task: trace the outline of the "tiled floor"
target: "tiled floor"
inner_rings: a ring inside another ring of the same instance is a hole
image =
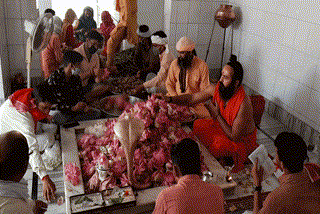
[[[275,154],[275,148],[272,139],[276,139],[276,135],[285,130],[284,126],[279,122],[272,118],[266,113],[265,113],[262,118],[260,126],[260,130],[258,130],[257,135],[257,140],[258,144],[264,144],[269,152],[273,157]],[[55,183],[57,188],[57,193],[58,197],[64,195],[63,176],[62,169],[62,165],[55,170],[49,173],[50,176]],[[53,204],[49,204],[48,210],[46,213],[50,214],[50,213],[54,214],[65,213],[65,204],[59,206],[55,203],[51,203]],[[311,162],[320,163],[319,158],[319,151],[315,151],[308,154]],[[32,170],[29,168],[24,178],[28,180],[30,193],[31,196],[32,172]],[[38,192],[38,199],[42,200],[42,184],[39,179]],[[240,191],[235,190],[234,195],[228,196],[230,198],[241,197],[242,192],[239,194]],[[274,184],[269,184],[272,186]]]

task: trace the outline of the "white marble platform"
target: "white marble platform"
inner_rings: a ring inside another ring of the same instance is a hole
[[[63,128],[60,129],[63,167],[70,162],[81,168],[78,154],[78,150],[76,140],[76,129],[83,129],[91,125],[107,120],[108,119],[102,120],[88,121],[80,122],[79,126],[67,129]],[[112,212],[113,213],[142,213],[148,211],[152,211],[155,201],[157,197],[161,190],[166,187],[155,187],[157,188],[152,188],[138,191],[136,197],[137,201],[136,206]],[[219,163],[208,151],[202,144],[199,144],[201,152],[204,157],[204,161],[206,165],[216,178],[223,178],[221,179],[214,179],[213,183],[215,183],[223,189],[230,189],[236,187],[236,182],[234,181],[228,182],[224,180],[226,172],[222,166]],[[85,193],[83,183],[81,178],[79,185],[73,186],[70,182],[66,181],[64,173],[63,172],[66,207],[66,213],[71,213],[70,204],[70,197],[76,195]],[[184,127],[187,132],[191,131],[189,127]]]

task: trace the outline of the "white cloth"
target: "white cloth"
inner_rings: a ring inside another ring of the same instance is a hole
[[[45,167],[39,151],[39,146],[36,138],[35,131],[35,125],[32,116],[29,112],[21,113],[15,109],[12,105],[11,101],[9,99],[4,102],[0,108],[0,134],[2,134],[13,130],[18,131],[26,137],[28,143],[29,149],[29,162],[34,172],[38,174],[41,179],[48,174]]]
[[[22,179],[19,183],[11,181],[8,181],[0,180],[0,196],[5,197],[9,197],[13,198],[24,199],[25,200],[29,198],[28,191],[28,184],[26,180]]]
[[[168,44],[168,42],[167,38],[163,38],[158,36],[159,35],[152,35],[151,38],[153,44],[164,45]]]

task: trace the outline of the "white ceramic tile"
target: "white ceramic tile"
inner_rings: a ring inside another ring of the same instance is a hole
[[[281,32],[283,32],[282,37],[282,41],[286,46],[293,47],[294,43],[296,39],[298,20],[291,18],[287,17],[283,17],[282,22],[281,20],[282,25],[281,23],[282,28]]]
[[[298,21],[297,28],[296,38],[294,44],[294,48],[300,51],[304,51],[306,49],[308,42],[310,34],[312,28],[312,24],[307,22],[302,21]]]
[[[279,25],[279,20],[282,20],[283,17],[279,15],[271,13],[269,13],[268,16],[267,23],[266,21],[265,29],[269,29],[266,33],[266,38],[278,43],[281,43],[282,41],[282,31],[281,33],[282,28],[280,24]],[[281,21],[280,22],[281,24]]]
[[[288,1],[286,0],[279,0],[275,1],[277,2],[277,8],[276,6],[273,12],[280,15],[286,15],[287,13],[287,7]]]
[[[320,83],[320,62],[312,71],[312,82],[313,82],[311,86],[312,89],[317,91],[320,92],[320,86],[319,81]]]
[[[279,100],[283,100],[285,94],[286,78],[285,76],[279,73],[275,72],[276,78],[274,83],[273,92],[272,94],[274,98],[278,99]]]
[[[309,111],[309,106],[310,102],[308,98],[309,98],[311,93],[311,89],[310,88],[305,86],[301,84],[300,84],[298,88],[296,89],[295,102],[295,108],[294,110],[303,115],[304,114]]]
[[[302,0],[295,0],[293,4],[293,2],[289,2],[287,1],[285,8],[286,6],[286,14],[287,16],[295,18],[299,16],[299,8],[301,8],[301,3],[304,1]]]
[[[307,66],[309,65],[308,58],[307,60],[306,55],[297,51],[294,51],[292,57],[288,71],[287,76],[297,81],[300,81],[300,79],[307,70]]]
[[[188,23],[189,11],[189,1],[181,1],[177,2],[178,4],[178,8],[176,20],[177,23],[184,23],[184,24]]]
[[[176,33],[176,41],[178,42],[180,39],[181,38],[184,36],[187,36],[188,26],[185,24],[177,24]]]
[[[300,84],[297,82],[289,78],[287,78],[285,86],[285,90],[284,97],[282,99],[284,103],[288,106],[293,109],[295,108],[295,96],[297,95],[298,87],[300,87]]]
[[[201,2],[201,6],[199,7],[201,7],[200,11],[201,11],[200,13],[201,23],[205,24],[209,24],[213,23],[214,19],[214,11],[216,11],[217,10],[213,8],[212,2]]]
[[[188,26],[187,37],[191,39],[195,42],[197,43],[198,39],[198,24],[188,24]]]
[[[170,21],[171,23],[175,23],[175,25],[177,21],[178,9],[178,2],[176,1],[172,1],[171,17]]]
[[[306,48],[304,51],[309,54],[311,55],[318,56],[316,57],[320,58],[320,39],[319,41],[320,35],[320,26],[315,24],[313,26],[312,24],[312,29],[311,29],[309,37]]]
[[[211,44],[207,59],[207,62],[210,63],[211,67],[214,68],[220,68],[221,64],[221,55],[222,51],[221,44],[220,44],[215,43]],[[207,46],[205,46],[205,52],[207,52]],[[204,58],[205,60],[205,57]]]
[[[196,49],[195,47],[197,54],[197,55],[200,59],[205,60],[206,50],[207,52],[207,47],[206,45],[196,44]]]
[[[176,43],[176,35],[177,31],[176,24],[171,24],[170,30],[169,41],[169,45],[175,45]]]
[[[320,92],[312,90],[311,89],[310,98],[310,106],[309,113],[307,113],[309,118],[315,122],[319,125],[320,125],[319,120],[320,122]]]
[[[257,83],[258,84],[261,86],[262,91],[270,95],[274,94],[273,93],[274,83],[275,85],[276,74],[272,67],[265,65],[260,65],[261,73],[261,79],[258,80]]]
[[[301,2],[297,8],[296,13],[296,18],[303,20],[306,20],[310,22],[314,22],[315,19],[312,17],[320,15],[319,14],[319,11],[316,10],[320,8],[318,7],[314,7],[314,5],[318,5],[320,3],[317,1],[301,1]]]
[[[31,20],[35,20],[37,19],[39,15],[37,11],[37,5],[36,0],[21,0],[21,17],[27,19]],[[62,16],[61,18],[63,18]]]
[[[6,3],[6,9],[7,17],[10,18],[21,18],[21,11],[20,4],[20,0],[7,0]]]
[[[22,32],[21,19],[8,19],[6,20],[7,38],[8,44],[22,44]]]
[[[319,84],[319,82],[317,81],[319,77],[316,75],[318,75],[319,67],[319,59],[317,59],[310,57],[306,57],[305,69],[305,72],[303,72],[299,80],[299,82],[311,88],[315,85]]]
[[[6,44],[7,40],[6,42],[6,35],[5,28],[6,30],[5,23],[6,23],[4,18],[2,18],[4,17],[0,18],[0,44],[1,46]]]
[[[4,1],[0,1],[0,19],[5,17],[5,6]]]
[[[26,68],[25,55],[25,51],[23,47],[25,47],[22,45],[10,45],[9,48],[10,66],[11,69],[22,69]]]
[[[199,18],[201,13],[200,8],[201,5],[199,1],[191,1],[190,4],[189,22],[190,23],[198,23],[200,22]]]
[[[198,38],[197,43],[200,44],[206,44],[208,45],[210,38],[213,26],[210,24],[199,24],[198,34]]]
[[[284,46],[280,46],[279,57],[279,63],[277,67],[281,73],[285,75],[289,75],[290,65],[294,50],[293,52],[293,50],[289,48]]]

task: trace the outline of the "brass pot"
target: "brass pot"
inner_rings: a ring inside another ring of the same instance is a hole
[[[226,28],[234,21],[236,17],[235,18],[235,13],[232,7],[232,5],[220,5],[220,6],[215,15],[215,19],[217,20],[219,24],[222,28]]]

